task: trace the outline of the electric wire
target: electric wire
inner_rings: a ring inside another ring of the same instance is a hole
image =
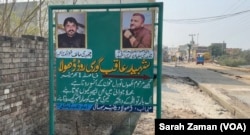
[[[163,21],[167,22],[168,23],[191,23],[189,24],[198,23],[205,23],[215,21],[224,19],[240,15],[245,14],[250,12],[250,10],[245,10],[243,11],[242,11],[230,14],[216,16],[208,17],[197,18],[189,19],[164,19]]]
[[[234,3],[231,7],[226,10],[225,10],[223,14],[230,13],[231,12],[235,12],[236,10],[237,9],[243,5],[244,5],[244,3],[248,0],[238,0],[240,1],[236,1],[236,3]]]

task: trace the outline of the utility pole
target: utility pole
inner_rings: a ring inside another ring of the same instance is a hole
[[[190,52],[192,44],[191,46],[191,44],[187,44],[188,46],[188,64],[190,61]]]
[[[197,33],[197,44],[198,46],[198,41],[199,33]]]
[[[190,37],[191,35],[191,40],[189,45],[188,43],[188,62],[190,62],[190,55],[191,47],[195,44],[194,39],[195,34],[189,34]]]
[[[221,55],[223,55],[226,47],[225,43],[226,44],[223,40],[222,46],[222,50]]]
[[[190,42],[193,46],[195,42],[194,43],[194,38],[195,34],[190,34],[188,35],[192,37],[192,38]]]

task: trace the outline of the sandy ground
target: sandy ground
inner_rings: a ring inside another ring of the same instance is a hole
[[[231,113],[225,109],[221,106],[204,92],[200,90],[197,86],[193,85],[192,86],[192,82],[187,82],[187,80],[182,79],[180,79],[167,78],[163,79],[162,88],[162,112],[161,116],[163,119],[166,118],[176,119],[183,118],[233,118],[233,115],[229,114]],[[154,110],[154,113],[143,113],[139,119],[136,127],[133,133],[133,135],[154,135],[154,120],[156,117],[156,110]]]

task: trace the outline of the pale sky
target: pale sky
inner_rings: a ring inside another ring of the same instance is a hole
[[[164,6],[163,39],[163,46],[175,47],[186,44],[190,42],[191,38],[190,34],[195,34],[194,39],[195,43],[197,43],[201,46],[208,46],[212,43],[222,43],[223,41],[227,44],[227,48],[241,48],[244,50],[250,49],[250,0],[155,0],[158,2],[164,2]],[[204,23],[199,23],[192,21],[181,21],[178,19],[193,19],[210,17],[220,16],[222,15],[229,15],[229,17],[224,19],[219,20],[211,21],[211,18],[208,20],[197,20]],[[237,15],[233,16],[228,14],[232,14],[243,11],[247,12]],[[180,21],[168,21],[171,19],[177,19]]]
[[[164,2],[164,6],[163,39],[163,46],[175,47],[186,44],[190,42],[191,38],[190,34],[195,34],[194,39],[195,43],[197,43],[201,46],[208,46],[212,43],[222,43],[223,41],[227,44],[227,48],[241,48],[244,50],[250,49],[250,0],[155,0],[158,2]],[[223,16],[223,15],[227,15],[230,17],[219,20],[213,17]],[[183,19],[199,19],[196,21],[183,21]],[[243,11],[247,11],[246,12],[233,16],[229,14],[239,13]],[[207,20],[202,20],[198,18],[206,18],[211,17],[211,18]],[[169,21],[173,19],[178,19],[174,21]],[[26,0],[16,0],[19,1],[28,1]],[[197,23],[197,21],[201,22],[203,23]],[[213,19],[216,21],[211,21]]]

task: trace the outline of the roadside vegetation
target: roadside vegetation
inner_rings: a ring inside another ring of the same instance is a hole
[[[224,66],[238,67],[239,66],[246,65],[250,65],[250,50],[243,50],[239,48],[231,49],[227,49],[224,47],[213,44],[210,47],[209,45],[209,50],[211,55],[211,59],[212,61]]]
[[[226,54],[216,57],[215,60],[217,60],[220,65],[235,67],[237,67],[243,65],[250,65],[250,50],[247,50],[243,51],[239,51],[238,53],[232,54]]]

